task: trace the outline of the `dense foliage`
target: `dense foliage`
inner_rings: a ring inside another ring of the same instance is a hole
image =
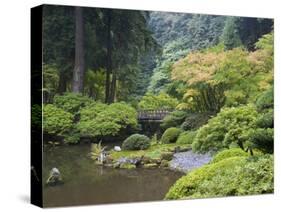
[[[199,52],[195,52],[188,54],[188,56],[178,61],[173,65],[172,74],[172,79],[180,81],[186,82],[186,90],[183,96],[183,101],[180,107],[197,111],[213,111],[218,112],[224,105],[231,106],[237,106],[255,101],[260,92],[266,90],[272,82],[272,70],[273,64],[265,61],[271,61],[272,55],[264,49],[257,50],[254,52],[250,53],[240,48],[227,51],[223,50],[222,46],[218,46]]]
[[[271,153],[273,153],[274,143],[274,121],[273,100],[273,86],[266,91],[258,98],[257,103],[256,103],[259,114],[256,121],[256,129],[252,130],[250,135],[253,148],[257,148],[264,152]]]
[[[80,112],[80,122],[76,125],[82,136],[88,136],[96,138],[101,138],[105,136],[115,136],[123,130],[125,129],[129,131],[137,127],[137,118],[136,120],[137,115],[135,109],[125,103],[114,103],[110,105],[99,103],[94,103],[84,108]]]
[[[177,139],[176,143],[181,144],[192,144],[197,133],[196,131],[185,131],[181,133]]]
[[[212,160],[213,163],[218,162],[225,159],[233,157],[241,157],[245,156],[246,157],[250,155],[244,151],[240,148],[233,148],[229,149],[223,150],[217,153]]]
[[[202,126],[207,123],[208,120],[210,119],[211,115],[210,113],[188,113],[188,114],[185,119],[184,122],[181,123],[181,129],[186,130],[192,130],[200,128]]]
[[[122,144],[122,149],[127,150],[141,150],[148,149],[148,148],[150,145],[150,140],[147,136],[138,134],[133,134],[125,140]]]
[[[171,143],[175,143],[181,132],[181,129],[174,127],[170,127],[172,128],[168,128],[163,134],[161,138],[161,142],[164,144]]]
[[[67,112],[62,109],[50,104],[46,105],[44,105],[43,110],[43,129],[45,133],[48,133],[54,135],[62,135],[68,131],[73,127],[73,116],[71,113]]]
[[[226,49],[231,49],[242,45],[249,50],[254,50],[255,48],[255,44],[262,35],[269,33],[272,29],[273,25],[273,21],[270,19],[255,18],[245,17],[231,17],[231,16],[226,18],[225,24],[223,32],[222,39],[225,45]]]
[[[89,98],[80,94],[74,93],[66,93],[63,95],[56,95],[54,98],[54,104],[55,106],[73,114],[77,114],[80,109],[88,104],[89,104],[94,101]]]
[[[37,130],[41,128],[42,126],[42,106],[38,104],[34,104],[33,106],[32,104],[31,111],[31,122],[32,130],[35,129],[33,130],[37,129]]]
[[[142,97],[141,101],[139,102],[138,107],[139,109],[148,110],[167,109],[174,109],[178,103],[177,99],[171,97],[167,94],[163,93],[161,93],[158,95],[154,95],[150,93],[147,93],[146,95]]]
[[[194,141],[193,145],[193,149],[200,152],[217,151],[224,148],[228,148],[231,146],[238,146],[241,148],[246,150],[249,144],[250,138],[249,132],[255,127],[256,118],[258,114],[254,106],[248,105],[244,106],[229,108],[222,109],[220,113],[217,114],[217,116],[209,120],[208,123],[199,129]]]
[[[161,122],[161,126],[164,130],[165,129],[172,127],[179,127],[183,122],[185,118],[188,114],[187,112],[183,111],[176,110],[172,112],[164,118],[162,124]]]
[[[214,197],[242,195],[251,195],[269,193],[273,193],[273,157],[269,155],[248,158],[246,157],[231,157],[202,167],[194,170],[185,176],[181,178],[174,184],[166,195],[165,199],[182,199],[191,198]]]

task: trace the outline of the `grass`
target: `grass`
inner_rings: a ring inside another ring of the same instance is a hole
[[[144,150],[126,150],[118,152],[112,151],[110,154],[113,159],[113,160],[117,160],[119,158],[123,157],[130,158],[134,158],[143,156],[148,157],[152,159],[156,159],[160,158],[160,157],[163,152],[169,152],[174,151],[175,147],[187,148],[191,146],[188,144],[179,144],[173,143],[171,144],[157,144],[151,145],[148,149]]]

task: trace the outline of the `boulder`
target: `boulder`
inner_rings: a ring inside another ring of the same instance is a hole
[[[117,162],[113,164],[113,168],[120,168],[120,164],[121,163]]]
[[[150,158],[146,156],[145,155],[142,159],[142,162],[145,164],[151,163],[151,158]]]
[[[169,165],[169,161],[167,160],[162,160],[160,166],[161,167],[168,167]]]
[[[111,163],[107,164],[104,164],[105,167],[110,167],[110,168],[114,167],[114,164],[109,164]]]
[[[136,168],[136,165],[129,163],[122,163],[121,165],[120,163],[120,168],[125,169],[132,169]]]
[[[173,156],[173,153],[171,152],[165,152],[161,154],[161,160],[168,160],[168,161],[172,160]]]
[[[63,183],[63,182],[60,171],[55,167],[51,169],[48,179],[47,178],[46,184],[52,186],[58,185]]]
[[[142,167],[147,168],[157,168],[158,166],[158,164],[154,163],[147,163],[149,164],[144,164],[144,166]]]
[[[121,151],[121,147],[119,146],[114,146],[114,151],[120,152]]]
[[[178,146],[174,148],[174,152],[177,153],[181,151],[181,147],[179,146]]]
[[[161,159],[159,158],[151,158],[150,161],[150,163],[155,163],[159,165],[161,164]]]
[[[112,156],[108,155],[107,155],[104,162],[106,163],[104,164],[112,164],[113,163],[113,159]]]
[[[192,150],[192,148],[191,147],[187,147],[185,148],[181,148],[179,152],[186,152]]]

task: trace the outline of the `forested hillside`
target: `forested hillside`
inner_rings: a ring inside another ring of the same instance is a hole
[[[148,90],[148,92],[157,93],[161,91],[167,92],[172,95],[178,96],[174,87],[178,85],[171,84],[171,65],[179,59],[187,55],[190,51],[202,49],[216,45],[220,42],[224,44],[225,49],[231,49],[235,47],[243,46],[247,49],[254,50],[254,43],[264,34],[269,33],[272,29],[273,24],[272,20],[266,19],[219,16],[209,15],[187,14],[179,13],[152,12],[150,15],[149,26],[157,42],[162,46],[163,52],[162,56],[158,61],[153,73]]]

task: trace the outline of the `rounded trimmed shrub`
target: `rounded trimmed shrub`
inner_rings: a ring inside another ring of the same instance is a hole
[[[215,155],[212,161],[212,163],[218,162],[225,159],[232,157],[237,157],[237,156],[241,157],[245,156],[249,156],[249,154],[241,149],[242,148],[230,148],[232,149],[228,149],[221,151]]]
[[[127,150],[141,150],[148,149],[150,145],[150,140],[147,136],[139,134],[134,134],[130,136],[123,142],[122,147],[122,149]]]
[[[86,96],[81,95],[83,94],[71,93],[65,93],[62,95],[55,95],[54,100],[54,104],[55,106],[73,114],[77,114],[81,108],[82,108],[94,102],[93,100]]]
[[[101,103],[95,103],[88,106],[80,110],[80,120],[78,124],[77,123],[77,128],[82,136],[88,136],[96,138],[107,136],[118,136],[124,130],[129,130],[136,129],[137,125],[137,113],[135,109],[129,105],[123,102],[119,102],[117,103],[113,103],[108,105]]]
[[[216,163],[208,164],[192,171],[178,180],[170,189],[166,195],[165,199],[178,199],[199,198],[244,195],[252,195],[268,193],[273,193],[273,155],[263,155],[265,156],[253,157],[233,157],[222,160]]]
[[[161,142],[165,144],[170,143],[174,143],[178,140],[177,139],[182,131],[181,130],[181,129],[173,127],[169,128],[164,132],[164,133],[161,138]]]
[[[176,142],[176,143],[181,144],[192,144],[193,141],[196,135],[196,131],[185,131],[181,133],[178,138]]]
[[[49,104],[43,106],[43,128],[45,133],[57,135],[62,135],[66,132],[70,130],[73,126],[73,118],[74,118],[72,114],[63,110],[63,109],[57,107],[51,104]]]
[[[192,145],[193,151],[204,153],[209,151],[216,152],[224,149],[234,145],[239,146],[244,146],[246,149],[250,138],[249,132],[256,127],[256,121],[258,113],[253,105],[247,105],[245,106],[227,108],[223,108],[216,116],[209,120],[207,124],[203,126],[199,129]]]

